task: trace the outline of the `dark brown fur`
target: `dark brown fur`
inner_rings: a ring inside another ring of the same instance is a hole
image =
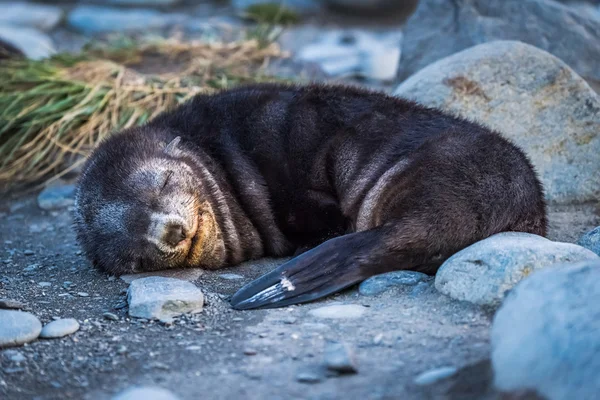
[[[202,190],[192,188],[199,201],[211,205],[217,225],[222,228],[228,212],[239,236],[237,248],[229,237],[224,237],[224,258],[214,269],[261,256],[282,256],[319,246],[281,266],[277,271],[241,290],[233,299],[234,307],[243,308],[280,305],[312,300],[382,272],[405,269],[434,273],[444,260],[464,247],[501,231],[519,231],[546,235],[546,213],[541,184],[522,151],[488,128],[412,102],[356,88],[313,85],[309,86],[258,85],[230,90],[214,95],[200,95],[173,111],[162,114],[144,126],[117,134],[104,142],[90,158],[79,188],[77,228],[86,253],[102,268],[118,273],[130,272],[118,265],[126,256],[151,258],[144,263],[151,269],[167,266],[156,254],[135,250],[141,245],[135,236],[147,222],[143,214],[123,218],[127,230],[120,239],[92,229],[94,214],[105,201],[138,202],[146,190],[122,184],[126,176],[148,158],[155,157],[175,136],[182,136],[180,147],[195,159],[182,155],[173,159],[191,166]],[[228,207],[217,204],[213,191],[194,165],[202,165],[214,178]],[[293,283],[294,290],[276,287],[284,277]],[[275,294],[259,294],[271,286]]]

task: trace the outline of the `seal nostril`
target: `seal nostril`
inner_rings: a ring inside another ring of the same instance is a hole
[[[170,224],[167,228],[164,238],[164,242],[170,246],[174,247],[178,245],[180,242],[186,238],[185,232],[183,226],[179,224]]]

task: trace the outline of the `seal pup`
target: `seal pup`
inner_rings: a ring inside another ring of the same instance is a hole
[[[374,275],[395,270],[414,270],[432,274],[450,256],[473,243],[503,231],[522,231],[545,236],[547,221],[542,186],[525,154],[501,135],[481,125],[378,92],[344,86],[263,84],[227,90],[213,95],[200,95],[143,125],[114,134],[100,144],[86,162],[77,189],[74,220],[78,238],[87,256],[97,267],[114,275],[167,268],[198,267],[217,269],[264,256],[296,256],[278,268],[241,288],[230,300],[235,309],[282,306],[310,301],[339,291]]]

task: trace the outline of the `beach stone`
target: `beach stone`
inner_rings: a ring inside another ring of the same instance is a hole
[[[20,311],[6,310],[0,310],[0,348],[16,346],[33,341],[39,336],[42,326],[38,318],[30,313]]]
[[[177,400],[180,398],[168,390],[162,388],[150,386],[141,386],[139,387],[134,387],[127,389],[113,397],[112,400]]]
[[[33,28],[7,25],[0,25],[0,40],[7,43],[12,46],[23,54],[28,58],[36,60],[44,59],[56,53],[55,47],[51,38],[44,33]]]
[[[188,313],[197,313],[201,311],[204,303],[204,297],[200,289],[190,282],[171,278],[157,277],[148,277],[134,280],[130,285],[127,297],[129,305],[129,315],[133,317],[151,319],[167,320],[181,314]]]
[[[457,368],[452,366],[446,366],[426,371],[420,374],[414,379],[414,383],[420,386],[430,385],[437,382],[447,378],[453,375],[457,372]]]
[[[292,10],[297,13],[303,15],[311,15],[322,11],[321,2],[316,0],[287,0],[282,4],[288,9]],[[248,8],[248,7],[260,4],[281,4],[281,2],[277,0],[232,0],[231,3],[237,13],[243,15]]]
[[[312,384],[321,382],[325,377],[323,372],[315,367],[311,368],[301,368],[296,375],[296,380],[301,383],[307,383]]]
[[[140,273],[123,275],[119,278],[129,284],[134,281],[134,280],[153,276],[160,277],[170,278],[188,281],[192,282],[197,280],[203,273],[203,270],[199,268],[186,268],[184,269],[171,269]]]
[[[554,242],[540,236],[524,233],[508,232],[494,235],[476,243],[460,251],[445,261],[438,271],[435,278],[435,286],[437,290],[457,300],[462,300],[481,305],[496,306],[501,303],[506,292],[513,288],[516,284],[537,270],[561,263],[600,258],[591,251],[575,244]]]
[[[585,234],[578,240],[577,244],[586,248],[592,251],[598,255],[600,255],[600,227],[598,227]]]
[[[348,344],[336,342],[330,342],[326,344],[324,352],[324,359],[326,368],[332,371],[344,374],[349,373],[347,374],[357,373],[358,371],[355,355],[353,349],[350,348]]]
[[[63,16],[63,12],[61,8],[56,6],[25,2],[12,2],[4,3],[0,3],[0,25],[8,25],[29,27],[45,31],[49,31],[56,27],[60,22]]]
[[[157,7],[172,6],[180,4],[183,0],[105,0],[104,3],[121,6],[121,5],[130,6],[153,7]]]
[[[512,41],[497,41],[476,46],[433,63],[409,78],[396,89],[395,95],[414,100],[427,106],[438,107],[457,115],[482,123],[496,130],[516,144],[528,155],[543,182],[547,201],[563,204],[596,201],[600,196],[600,98],[581,77],[559,59],[544,51],[523,43]]]
[[[242,276],[238,274],[228,273],[224,273],[226,274],[219,274],[219,277],[226,280],[234,280],[243,279],[243,276]]]
[[[79,330],[80,326],[76,319],[70,318],[62,319],[55,320],[45,325],[40,333],[40,337],[48,339],[55,338],[60,338],[71,334]]]
[[[19,363],[25,361],[26,357],[20,352],[15,350],[6,350],[1,354],[8,360],[15,363]]]
[[[600,69],[597,64],[600,57],[600,20],[589,13],[585,14],[573,8],[549,0],[506,0],[502,1],[472,0],[449,1],[445,0],[420,0],[416,10],[404,27],[405,38],[402,48],[402,59],[398,79],[403,80],[430,64],[436,61],[476,45],[497,40],[518,40],[549,52],[563,61],[585,78],[594,81],[600,80]]]
[[[421,282],[428,280],[429,276],[423,273],[412,271],[396,271],[374,276],[362,282],[359,286],[359,294],[366,296],[375,296],[385,292],[395,287],[410,286],[414,286]]]
[[[2,298],[1,300],[0,298],[0,309],[21,309],[27,306],[26,305],[26,304],[22,302],[15,300]]]
[[[165,28],[169,26],[186,22],[188,17],[182,14],[169,14],[150,9],[127,9],[89,5],[80,5],[73,9],[68,16],[68,22],[71,27],[87,35],[95,34],[114,31],[129,31],[159,29]]]
[[[334,305],[326,306],[314,309],[309,312],[313,316],[318,318],[329,319],[345,319],[358,318],[362,316],[365,311],[365,307],[359,305],[351,304],[346,305]]]
[[[37,202],[39,207],[44,210],[56,210],[64,208],[74,204],[75,198],[75,185],[71,184],[63,184],[59,183],[45,188],[37,197]]]
[[[492,360],[495,386],[501,391],[533,390],[548,400],[595,399],[600,391],[600,340],[598,334],[600,310],[600,261],[594,260],[570,264],[558,265],[551,269],[539,271],[519,284],[510,293],[494,318],[491,331]]]

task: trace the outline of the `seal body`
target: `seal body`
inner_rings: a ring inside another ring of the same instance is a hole
[[[235,308],[269,307],[308,301],[332,293],[376,274],[405,268],[433,274],[445,259],[468,245],[501,231],[519,231],[546,235],[546,212],[541,185],[527,157],[519,148],[486,127],[404,100],[357,88],[319,85],[291,86],[266,84],[238,88],[211,95],[200,95],[144,125],[115,134],[98,146],[87,162],[78,187],[75,221],[79,239],[88,256],[101,268],[116,274],[153,269],[192,266],[221,269],[252,258],[298,254],[292,260],[240,290],[231,300]]]

